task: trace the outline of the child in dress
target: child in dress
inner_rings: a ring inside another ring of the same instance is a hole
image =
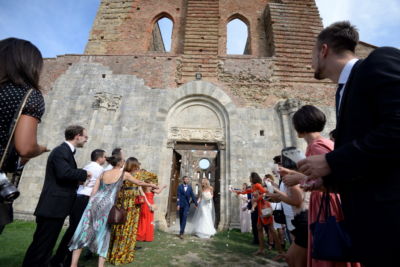
[[[140,216],[137,235],[137,241],[143,241],[150,242],[154,240],[154,212],[157,208],[154,202],[154,193],[159,194],[168,186],[164,185],[164,186],[156,190],[152,190],[152,188],[147,186],[139,189],[141,194],[145,197],[145,204],[143,204],[140,212]]]

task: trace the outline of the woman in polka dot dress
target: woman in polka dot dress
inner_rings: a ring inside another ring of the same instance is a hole
[[[7,179],[4,174],[7,172],[12,172],[23,165],[30,159],[48,151],[47,147],[37,144],[37,128],[45,109],[45,103],[41,92],[39,89],[39,78],[43,64],[43,60],[40,52],[34,45],[27,41],[14,38],[9,38],[0,41],[0,158],[5,152],[8,141],[10,137],[10,131],[13,126],[12,122],[15,115],[19,110],[25,96],[30,89],[33,89],[29,96],[23,109],[15,130],[12,142],[4,164],[0,168],[0,179]],[[6,223],[11,223],[12,213],[11,204],[7,204],[0,200],[0,234]]]

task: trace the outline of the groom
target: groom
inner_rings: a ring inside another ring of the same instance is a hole
[[[189,184],[190,180],[188,176],[183,176],[183,184],[180,184],[178,188],[177,210],[179,211],[180,225],[180,231],[179,238],[183,240],[184,229],[185,231],[186,222],[190,207],[190,200],[191,200],[195,203],[196,209],[197,207],[197,200],[193,192],[192,188]]]

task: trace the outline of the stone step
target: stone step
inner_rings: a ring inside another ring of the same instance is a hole
[[[187,13],[187,17],[194,16],[206,16],[217,17],[219,14],[219,10],[217,9],[202,10],[196,9],[189,9]]]
[[[205,38],[209,36],[209,37],[214,39],[218,39],[218,30],[215,30],[211,31],[210,29],[192,30],[188,29],[190,30],[186,30],[185,38],[203,39],[200,37],[205,37]]]
[[[182,59],[205,59],[218,60],[218,58],[214,56],[204,55],[182,55]]]
[[[218,39],[207,39],[209,40],[198,38],[192,38],[190,39],[185,39],[184,45],[185,44],[186,46],[186,44],[190,45],[191,44],[218,44]]]
[[[216,42],[203,43],[191,42],[186,42],[185,40],[184,47],[186,48],[190,47],[197,48],[218,48],[218,43]]]
[[[185,40],[189,41],[202,42],[211,42],[218,41],[218,35],[210,35],[204,34],[200,35],[196,34],[197,35],[189,35],[191,36],[185,35]]]
[[[209,51],[202,50],[204,51],[200,52],[197,50],[187,49],[189,50],[184,49],[184,54],[189,55],[215,55],[215,57],[218,53],[218,51],[210,51],[208,50]]]
[[[186,21],[186,25],[192,25],[190,26],[200,25],[211,26],[216,25],[214,26],[219,26],[219,21],[218,19],[214,20],[209,20],[195,19],[191,19],[193,20],[188,20]]]
[[[187,30],[195,30],[193,31],[200,30],[205,30],[214,31],[218,32],[219,28],[217,25],[213,26],[210,27],[210,25],[206,25],[195,23],[197,25],[193,25],[187,24],[185,28],[187,32]]]

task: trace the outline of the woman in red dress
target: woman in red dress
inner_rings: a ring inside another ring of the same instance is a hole
[[[269,216],[263,216],[262,209],[267,208],[271,208],[271,204],[267,201],[263,199],[263,195],[266,193],[266,189],[261,185],[262,181],[260,177],[256,172],[252,172],[250,176],[250,182],[252,183],[252,187],[249,189],[241,191],[235,190],[231,190],[238,194],[245,194],[252,193],[257,202],[258,220],[257,227],[258,231],[259,243],[259,249],[255,253],[255,255],[263,255],[265,248],[264,239],[264,235],[263,228],[267,233],[270,231],[273,237],[275,245],[276,243],[278,252],[282,254],[283,252],[280,242],[278,240],[278,235],[276,231],[273,226],[273,218],[272,214]]]
[[[156,206],[154,204],[154,194],[160,194],[167,186],[165,185],[159,189],[153,191],[151,187],[143,187],[143,190],[139,189],[141,193],[145,199],[145,204],[143,204],[140,212],[140,216],[137,234],[137,241],[153,242],[154,238],[154,211],[156,210]]]

